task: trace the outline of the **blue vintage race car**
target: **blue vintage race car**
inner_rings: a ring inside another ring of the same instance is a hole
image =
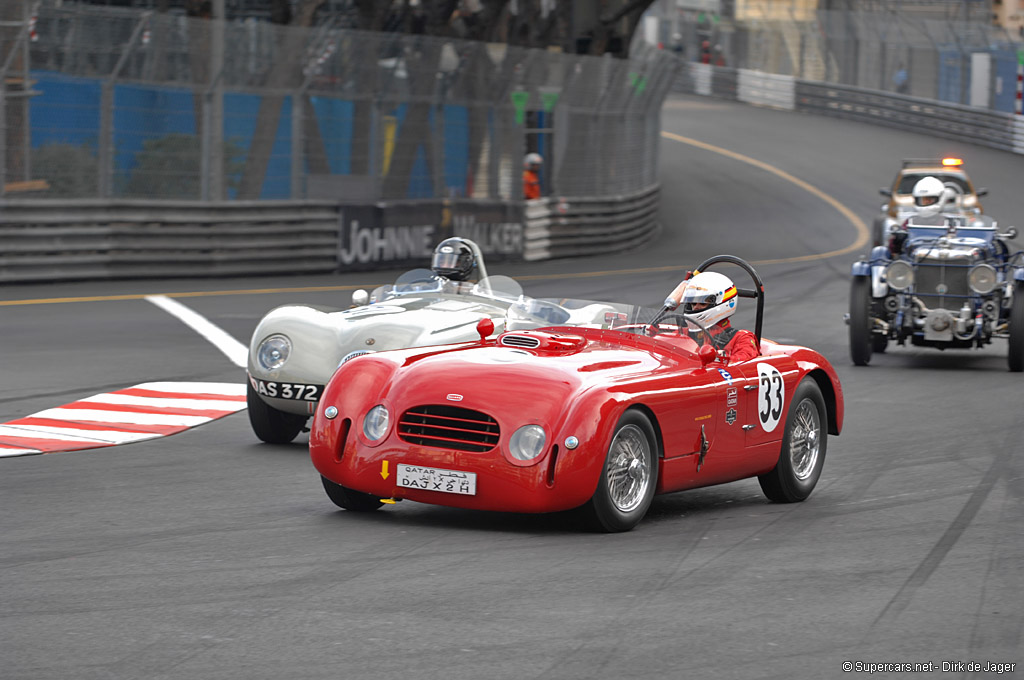
[[[854,263],[848,317],[851,358],[856,365],[868,365],[873,352],[884,352],[890,340],[938,349],[981,347],[996,338],[1007,338],[1009,342],[1009,371],[1024,371],[1024,251],[1015,251],[1008,242],[1018,235],[1013,227],[999,234],[995,225],[950,218],[946,226],[907,226],[904,241],[896,248],[884,245],[873,247],[869,258]]]

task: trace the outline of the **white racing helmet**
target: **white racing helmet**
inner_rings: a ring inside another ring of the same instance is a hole
[[[913,187],[912,194],[917,214],[921,216],[930,216],[938,214],[942,210],[946,197],[946,188],[942,181],[935,177],[929,176],[921,179]]]
[[[525,155],[523,162],[524,168],[529,169],[533,166],[541,166],[543,163],[543,159],[540,153],[532,152]]]
[[[680,301],[680,308],[684,314],[691,316],[701,323],[709,327],[731,316],[736,311],[738,291],[730,278],[717,272],[700,272],[688,280]]]

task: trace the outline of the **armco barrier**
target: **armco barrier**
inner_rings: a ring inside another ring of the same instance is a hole
[[[281,202],[222,203],[139,201],[107,201],[91,200],[0,200],[0,283],[166,277],[192,277],[323,272],[335,270],[338,233],[338,207],[332,202]]]
[[[165,201],[36,200],[26,199],[0,201],[0,283],[313,273],[427,265],[433,246],[448,235],[462,235],[478,241],[488,261],[531,260],[614,252],[643,243],[657,234],[658,186],[628,195],[596,198],[546,198],[524,203],[464,199],[384,202],[354,205],[329,201],[189,202]]]
[[[956,140],[1024,155],[1024,117],[986,109],[936,101],[889,92],[794,78],[752,70],[709,66],[704,64],[690,63],[675,77],[673,92],[712,97],[836,117]]]
[[[524,260],[537,260],[612,252],[641,244],[654,237],[658,231],[657,214],[660,191],[658,185],[642,191],[627,195],[601,198],[549,198],[528,202],[525,211]]]

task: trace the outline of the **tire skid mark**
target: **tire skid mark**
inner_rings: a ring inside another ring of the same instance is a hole
[[[971,523],[997,482],[1008,468],[1011,459],[1010,448],[1003,448],[994,459],[983,477],[959,513],[937,542],[879,614],[869,628],[868,633],[882,625],[895,621],[911,602],[915,593],[931,576]]]
[[[604,636],[595,636],[592,629],[576,636],[576,643],[563,659],[547,667],[538,677],[578,678],[583,679],[607,676],[597,671],[604,671],[610,662],[619,656],[619,647],[633,642],[613,634],[615,630],[628,629],[630,624],[643,621],[642,612],[652,603],[658,601],[666,589],[678,589],[679,583],[697,576],[708,567],[754,540],[768,538],[763,544],[770,545],[772,536],[788,537],[792,533],[790,523],[778,524],[800,510],[804,503],[792,503],[773,516],[768,522],[749,534],[684,571],[684,564],[697,550],[703,540],[719,521],[721,515],[717,516],[692,538],[682,554],[671,560],[665,569],[653,569],[649,577],[635,581],[633,590],[640,594],[629,608],[602,628],[610,633]],[[715,581],[726,583],[735,573],[750,567],[750,562],[741,560],[728,566],[715,568]],[[819,516],[811,515],[801,527],[817,520]],[[607,639],[622,639],[619,643],[608,645]]]
[[[1024,552],[1014,528],[1024,525],[1024,490],[1020,486],[1021,474],[1019,459],[1011,457],[1009,464],[1014,474],[1004,477],[1005,495],[996,527],[1002,529],[1002,534],[996,534],[993,539],[981,595],[979,599],[968,644],[968,648],[979,657],[999,653],[1002,649],[1019,650],[1024,636],[1024,613],[1006,605],[1002,598],[1009,592],[1024,592],[1024,577],[1019,566]],[[1018,428],[1018,432],[1012,433],[1003,450],[1010,450],[1022,440],[1021,434],[1024,429]],[[987,612],[986,607],[990,600],[1001,608],[999,612]],[[1018,540],[1004,541],[1007,537]],[[993,594],[986,598],[988,590]]]

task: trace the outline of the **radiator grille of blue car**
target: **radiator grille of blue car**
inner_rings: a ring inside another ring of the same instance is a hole
[[[954,264],[942,259],[923,258],[915,268],[915,292],[927,308],[934,309],[959,310],[970,293],[967,281],[969,266],[962,263]]]
[[[411,408],[404,413],[398,423],[398,435],[404,441],[419,445],[473,452],[485,452],[494,448],[499,440],[500,432],[498,422],[489,415],[474,410],[448,405],[424,405]]]

